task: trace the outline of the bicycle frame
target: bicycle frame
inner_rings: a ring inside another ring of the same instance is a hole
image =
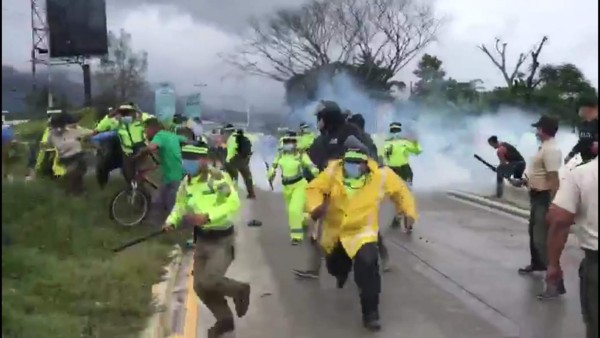
[[[137,189],[138,184],[142,183],[146,183],[150,185],[153,189],[158,189],[158,185],[148,177],[148,174],[155,170],[159,167],[158,162],[154,156],[150,155],[150,159],[151,158],[155,164],[148,168],[142,169],[136,169],[135,173],[134,178],[131,182],[131,186],[133,190]]]

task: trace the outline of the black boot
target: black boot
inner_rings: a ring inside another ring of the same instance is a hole
[[[365,316],[363,316],[363,326],[369,330],[372,331],[380,331],[381,329],[381,325],[379,319],[379,315],[376,313],[372,313]]]
[[[223,335],[234,331],[234,322],[233,318],[227,318],[229,319],[225,319],[217,321],[214,326],[209,329],[207,337],[210,338],[217,338],[222,336]]]

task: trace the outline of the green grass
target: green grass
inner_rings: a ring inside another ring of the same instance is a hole
[[[68,198],[56,187],[56,182],[45,181],[2,183],[2,338],[9,338],[72,338],[136,337],[143,328],[148,317],[153,312],[151,286],[159,281],[173,244],[185,235],[177,234],[160,237],[117,254],[112,253],[111,249],[126,241],[151,231],[147,226],[125,228],[112,223],[108,218],[108,204],[112,195],[124,184],[116,178],[104,191],[100,192],[94,182],[88,182],[89,194],[85,199]]]

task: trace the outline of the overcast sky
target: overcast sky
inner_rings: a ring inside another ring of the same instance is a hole
[[[267,13],[277,7],[285,7],[301,2],[294,0],[107,0],[108,27],[111,31],[123,28],[132,34],[134,48],[145,49],[149,54],[149,80],[153,82],[168,81],[175,83],[178,93],[192,92],[195,84],[206,83],[203,93],[208,102],[225,102],[232,108],[242,108],[244,97],[255,106],[269,108],[281,106],[283,91],[281,84],[260,78],[246,78],[222,63],[217,54],[229,52],[239,41],[236,34],[244,31],[244,26],[250,16]],[[459,80],[482,79],[488,87],[503,84],[502,76],[486,57],[476,46],[483,42],[492,44],[496,35],[509,42],[508,53],[513,63],[519,52],[529,49],[545,35],[549,36],[549,41],[540,59],[541,63],[572,63],[578,66],[598,89],[598,0],[435,0],[434,5],[437,16],[448,18],[436,41],[425,52],[439,56],[448,75]],[[2,0],[2,62],[23,70],[29,70],[28,60],[31,44],[29,0]],[[411,80],[416,60],[399,73],[398,78],[407,82]]]

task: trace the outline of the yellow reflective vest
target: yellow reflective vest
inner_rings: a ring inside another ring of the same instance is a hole
[[[146,141],[144,130],[144,121],[145,121],[153,117],[149,114],[145,113],[141,113],[141,118],[135,120],[128,124],[123,123],[113,117],[106,116],[97,123],[96,130],[99,132],[112,131],[116,131],[120,140],[121,148],[126,155],[132,155],[135,146]]]
[[[404,139],[387,139],[384,144],[383,154],[384,162],[387,166],[394,167],[400,167],[409,163],[409,158],[411,154],[417,155],[421,153],[422,150],[418,142],[416,141]]]
[[[273,178],[275,174],[275,169],[280,168],[281,172],[282,182],[298,180],[304,178],[304,170],[309,170],[315,177],[318,173],[318,170],[311,161],[306,153],[300,152],[295,152],[291,153],[287,152],[278,152],[274,160],[267,173],[269,179]]]
[[[37,155],[35,167],[36,171],[41,169],[42,164],[44,161],[45,156],[52,156],[52,171],[54,175],[59,177],[66,174],[66,168],[60,164],[57,150],[55,148],[47,149],[46,146],[48,141],[50,129],[48,126],[44,131],[40,143],[40,148]]]
[[[175,205],[167,219],[166,223],[177,227],[180,223],[186,214],[207,214],[209,218],[209,223],[202,226],[204,231],[217,230],[226,230],[233,226],[233,221],[241,205],[238,193],[229,175],[217,169],[212,169],[204,181],[200,176],[192,177],[186,176],[183,180],[178,190]]]
[[[304,151],[308,150],[316,138],[316,135],[313,133],[304,133],[306,134],[301,134],[298,138],[298,144],[297,146],[299,150]]]
[[[398,211],[416,220],[417,216],[415,201],[410,191],[404,182],[387,167],[378,168],[378,164],[373,160],[368,161],[369,172],[363,184],[354,187],[356,191],[352,194],[347,193],[343,180],[343,165],[341,159],[330,163],[327,168],[308,184],[306,191],[307,196],[306,207],[311,212],[324,203],[327,195],[327,211],[322,221],[322,233],[321,244],[326,253],[330,253],[337,242],[341,243],[349,257],[353,258],[361,247],[367,243],[377,242],[379,228],[378,223],[379,207],[384,197],[389,196]]]

